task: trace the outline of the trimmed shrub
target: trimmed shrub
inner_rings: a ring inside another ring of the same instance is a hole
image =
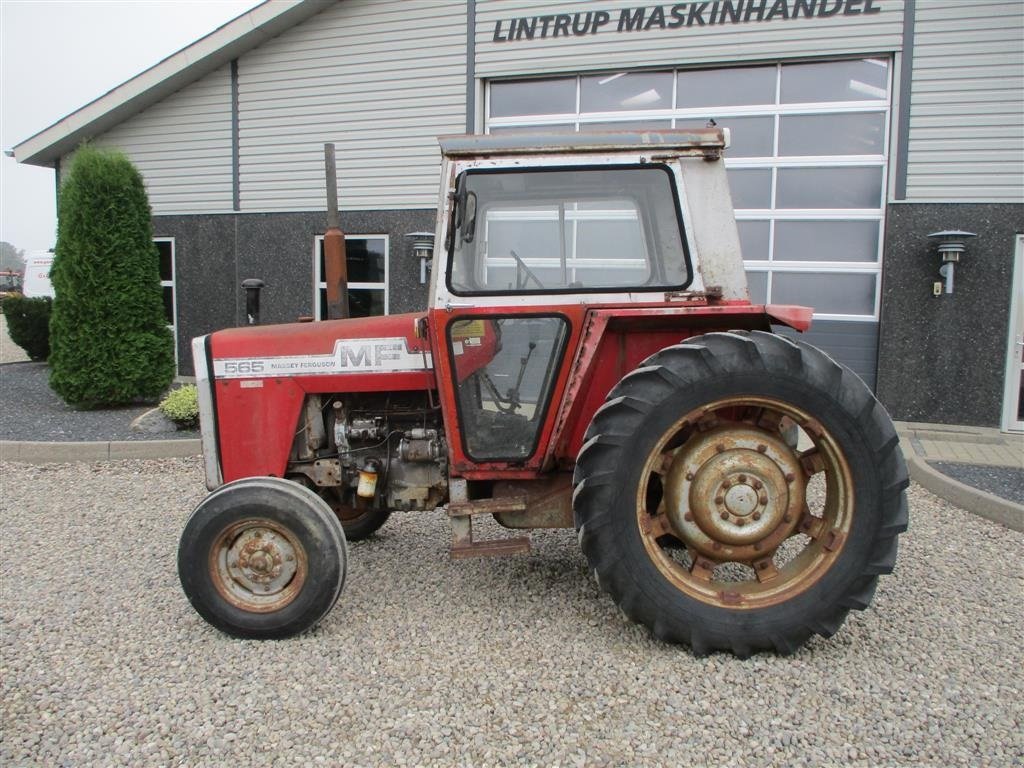
[[[159,404],[160,411],[181,429],[195,429],[199,424],[198,392],[196,385],[186,385],[178,389],[171,391]]]
[[[141,176],[124,154],[83,145],[77,152],[60,194],[57,243],[51,277],[56,294],[50,327],[50,385],[67,403],[80,408],[93,408],[155,399],[168,389],[175,372],[173,340],[164,315],[158,253],[152,239],[151,212]]]
[[[20,294],[9,294],[2,300],[2,310],[7,322],[8,333],[12,341],[24,350],[32,361],[44,361],[50,356],[49,325],[51,315],[52,301],[49,297],[25,297]]]

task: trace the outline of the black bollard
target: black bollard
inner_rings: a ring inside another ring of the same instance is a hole
[[[265,285],[264,281],[257,278],[249,278],[242,281],[241,285],[246,290],[246,325],[259,325],[260,303],[260,291]]]

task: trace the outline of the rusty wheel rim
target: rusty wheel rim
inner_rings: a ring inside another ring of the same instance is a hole
[[[270,519],[248,519],[229,526],[220,533],[210,551],[209,569],[215,588],[225,600],[236,607],[249,612],[266,613],[280,610],[292,602],[302,590],[308,571],[307,555],[300,542],[288,528]]]
[[[783,603],[816,584],[838,558],[852,523],[854,500],[852,476],[847,460],[833,436],[816,420],[792,404],[765,397],[736,397],[719,400],[686,414],[664,433],[647,458],[637,492],[637,521],[645,549],[658,570],[679,590],[707,604],[734,609],[755,609]]]

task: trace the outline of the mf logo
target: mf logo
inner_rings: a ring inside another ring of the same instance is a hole
[[[373,340],[363,341],[338,341],[336,352],[340,368],[363,368],[386,369],[395,361],[400,360],[405,350],[403,344],[395,341]]]

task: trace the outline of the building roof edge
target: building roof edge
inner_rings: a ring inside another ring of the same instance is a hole
[[[72,150],[82,141],[102,133],[164,98],[206,75],[268,39],[305,20],[339,0],[267,0],[258,6],[228,22],[196,41],[169,56],[14,146],[14,158],[21,163],[50,167],[63,155]]]

